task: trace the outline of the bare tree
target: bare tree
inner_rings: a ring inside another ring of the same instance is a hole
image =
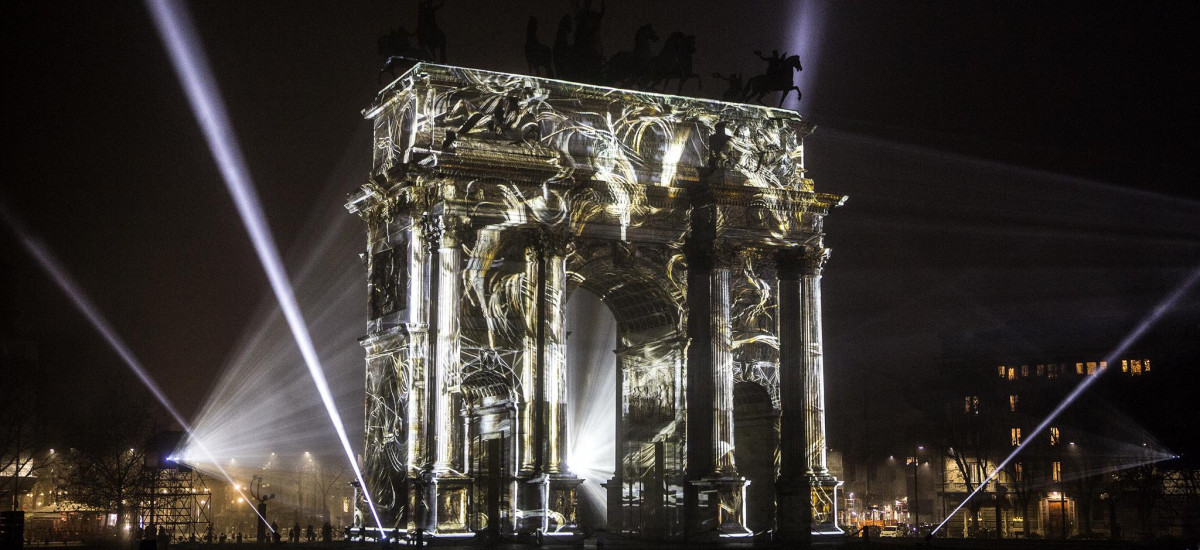
[[[50,449],[46,420],[39,408],[40,393],[36,378],[37,364],[36,348],[32,345],[18,342],[0,341],[0,372],[4,373],[0,381],[0,472],[6,474],[0,482],[0,493],[9,497],[4,503],[14,510],[19,509],[19,497],[32,486],[36,472],[53,460],[54,456]]]
[[[118,390],[115,396],[110,394],[109,405],[97,409],[95,414],[83,420],[74,430],[78,438],[78,444],[70,450],[70,467],[66,477],[67,490],[78,507],[116,513],[119,519],[118,530],[125,522],[135,524],[132,514],[149,495],[154,475],[146,466],[145,445],[158,426],[153,414],[148,395]]]

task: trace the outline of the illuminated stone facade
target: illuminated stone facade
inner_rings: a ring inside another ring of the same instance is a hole
[[[352,193],[346,207],[366,221],[369,322],[365,339],[367,396],[364,465],[368,488],[385,526],[451,537],[479,532],[560,535],[576,532],[580,480],[567,466],[567,362],[563,307],[577,288],[592,291],[610,307],[618,323],[615,476],[606,483],[608,528],[639,537],[744,536],[765,528],[797,541],[814,533],[836,533],[836,480],[827,471],[825,456],[820,276],[829,251],[823,246],[823,217],[844,198],[816,192],[803,167],[803,140],[810,128],[792,111],[652,94],[421,63],[381,92],[365,116],[374,122],[374,163],[368,182]],[[737,418],[757,405],[756,440],[735,448]],[[738,469],[737,454],[767,455],[753,475]]]

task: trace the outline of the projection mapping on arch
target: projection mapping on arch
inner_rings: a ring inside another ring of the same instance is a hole
[[[449,538],[477,533],[573,537],[597,526],[646,538],[693,536],[744,537],[770,528],[793,540],[841,532],[836,523],[838,481],[828,471],[825,452],[820,276],[829,252],[823,243],[823,219],[844,197],[816,192],[804,169],[803,142],[812,128],[792,111],[615,89],[530,77],[421,63],[384,89],[364,115],[374,123],[374,158],[368,181],[350,195],[347,208],[365,220],[369,318],[365,338],[367,392],[364,476],[382,525],[366,525]],[[569,381],[586,366],[567,364],[564,305],[582,290],[599,297],[616,319],[616,388],[609,406],[615,413],[611,479],[584,478],[570,466]],[[580,511],[600,509],[599,519]]]

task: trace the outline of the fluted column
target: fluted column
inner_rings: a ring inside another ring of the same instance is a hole
[[[803,260],[801,280],[801,302],[802,356],[804,361],[805,389],[806,431],[809,435],[807,453],[809,469],[816,477],[828,477],[825,429],[825,406],[823,376],[823,343],[822,338],[820,281],[823,268],[829,256],[829,250],[821,246],[807,250]]]
[[[434,405],[431,419],[435,426],[433,433],[434,444],[433,471],[446,472],[450,467],[453,445],[451,424],[457,416],[452,409],[449,391],[451,375],[458,366],[461,356],[459,339],[462,260],[460,242],[462,228],[460,220],[448,220],[443,216],[440,220],[442,229],[438,248],[437,347],[432,379]]]
[[[552,235],[544,247],[543,295],[540,301],[544,308],[543,326],[544,334],[541,351],[544,369],[547,437],[547,473],[556,474],[567,472],[567,429],[566,412],[567,394],[565,352],[566,341],[565,326],[566,255],[569,251],[570,241],[560,235]]]
[[[411,392],[406,413],[408,426],[407,443],[408,454],[407,466],[410,473],[414,473],[428,462],[427,450],[425,445],[428,391],[428,382],[426,371],[429,350],[428,333],[429,324],[428,287],[430,246],[421,220],[414,220],[408,232],[408,275],[406,328],[408,333],[407,341],[411,380]]]
[[[730,302],[730,276],[737,259],[737,253],[729,244],[717,245],[714,251],[714,264],[711,271],[710,320],[713,386],[715,391],[713,401],[713,473],[721,476],[737,475],[734,457],[734,424],[732,330]]]

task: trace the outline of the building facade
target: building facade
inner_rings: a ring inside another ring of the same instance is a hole
[[[1110,363],[1099,359],[1081,361],[1061,360],[980,365],[952,365],[942,371],[960,395],[950,398],[948,432],[938,493],[948,514],[972,492],[1019,446],[1025,446],[969,504],[946,522],[950,533],[960,536],[1071,538],[1082,537],[1107,538],[1124,534],[1128,539],[1170,534],[1133,518],[1140,513],[1150,513],[1153,507],[1137,494],[1164,491],[1166,478],[1151,482],[1149,471],[1164,471],[1162,463],[1175,458],[1134,420],[1115,410],[1123,404],[1121,395],[1132,395],[1157,374],[1149,358],[1130,356]],[[1073,401],[1052,422],[1043,422],[1069,398]],[[1088,391],[1072,399],[1073,390],[1088,381]]]
[[[705,536],[744,537],[763,530],[799,540],[815,533],[837,533],[837,480],[829,472],[825,454],[820,278],[829,251],[823,244],[823,219],[844,197],[816,192],[804,169],[803,140],[811,128],[794,112],[421,63],[383,90],[365,114],[375,126],[374,163],[368,181],[350,195],[347,207],[366,222],[369,319],[365,338],[367,387],[364,464],[369,500],[360,501],[366,526],[424,532],[441,538],[517,532],[569,536],[581,529],[577,518],[582,480],[567,463],[567,382],[579,366],[567,364],[564,306],[576,291],[594,292],[614,314],[618,327],[613,476],[604,482],[608,529],[646,538]]]

